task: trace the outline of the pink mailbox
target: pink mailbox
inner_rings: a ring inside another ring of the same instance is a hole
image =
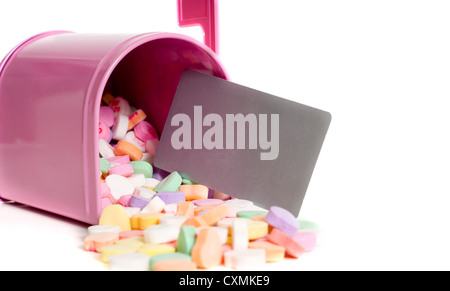
[[[161,134],[181,74],[187,68],[197,70],[217,77],[228,79],[215,53],[207,46],[184,35],[165,33],[127,34],[91,34],[62,31],[52,31],[33,36],[16,47],[5,57],[0,65],[0,197],[25,204],[91,224],[97,224],[101,209],[99,175],[98,132],[99,110],[103,93],[106,89],[116,96],[123,96],[135,106],[144,110],[148,115],[148,119]],[[195,16],[195,10],[190,10],[184,20],[188,25],[188,15]],[[209,8],[215,1],[204,1],[205,7]],[[205,30],[205,36],[211,34]]]

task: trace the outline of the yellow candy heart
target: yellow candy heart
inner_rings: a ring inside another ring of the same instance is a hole
[[[115,225],[120,227],[122,231],[126,231],[131,230],[131,226],[130,219],[125,210],[124,207],[119,204],[113,204],[115,205],[110,205],[104,208],[101,214],[99,221],[99,225]]]

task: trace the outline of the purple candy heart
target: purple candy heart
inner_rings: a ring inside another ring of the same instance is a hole
[[[296,218],[292,214],[292,213],[283,208],[276,206],[269,207],[269,211],[265,218],[265,221],[272,226],[278,229],[288,235],[292,237],[299,229],[299,225]]]
[[[161,181],[169,175],[170,173],[159,168],[155,167],[153,167],[153,173],[152,178],[154,178],[160,181]]]
[[[177,204],[182,201],[185,201],[185,193],[183,192],[174,192],[169,191],[165,192],[158,192],[157,196],[166,204],[173,204],[173,203]]]
[[[132,195],[129,201],[129,206],[132,207],[137,207],[141,209],[141,210],[149,203],[151,199],[150,199],[136,195]]]

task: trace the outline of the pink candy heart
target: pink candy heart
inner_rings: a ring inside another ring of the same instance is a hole
[[[157,139],[159,138],[158,134],[155,129],[150,123],[146,121],[141,121],[143,122],[138,123],[134,129],[135,136],[142,141],[145,142],[152,139]]]

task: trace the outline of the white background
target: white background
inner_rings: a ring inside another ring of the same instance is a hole
[[[449,131],[450,67],[450,3],[446,1],[380,0],[376,1],[220,0],[220,59],[234,82],[331,112],[333,119],[299,216],[320,224],[319,247],[299,259],[268,265],[267,269],[320,270],[450,270],[450,189],[449,185],[450,145]],[[49,30],[69,30],[79,32],[139,32],[162,31],[181,32],[202,40],[200,29],[178,29],[177,24],[175,0],[85,1],[33,1],[0,1],[0,56],[4,56],[13,46],[34,34]],[[18,205],[2,204],[0,208],[0,269],[47,269],[104,270],[104,266],[90,253],[82,251],[82,238],[86,233],[85,225]]]

